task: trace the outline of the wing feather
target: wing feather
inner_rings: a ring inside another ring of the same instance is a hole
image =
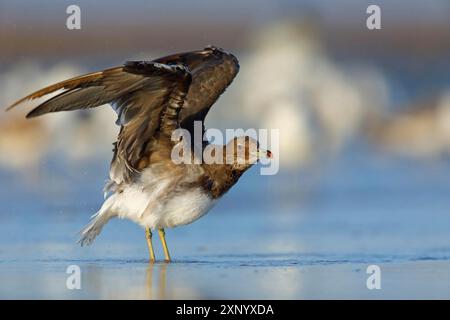
[[[201,50],[171,55],[150,62],[131,61],[122,66],[80,76],[46,87],[19,100],[6,110],[11,109],[25,101],[43,97],[59,90],[64,91],[42,103],[28,113],[27,118],[43,115],[47,113],[92,108],[109,103],[118,114],[117,123],[121,128],[115,147],[110,173],[111,179],[117,183],[130,181],[141,168],[140,164],[143,158],[150,157],[153,151],[165,143],[170,147],[170,133],[179,126],[187,129],[193,133],[193,123],[198,120],[203,122],[212,105],[232,82],[239,70],[238,60],[231,54],[213,46]]]
[[[6,109],[7,111],[28,100],[33,100],[44,96],[52,93],[58,90],[64,89],[68,89],[68,90],[77,88],[81,86],[86,86],[102,78],[104,73],[117,69],[121,69],[123,67],[116,67],[118,68],[113,68],[76,77],[48,86],[33,93],[28,95],[21,99],[17,101]]]
[[[153,146],[153,139],[165,139],[170,142],[170,134],[178,125],[178,114],[182,107],[191,81],[189,69],[180,65],[167,65],[149,61],[151,62],[128,62],[123,66],[70,79],[47,87],[29,95],[13,104],[8,110],[27,100],[39,98],[61,89],[66,90],[51,98],[34,108],[27,116],[29,118],[39,116],[47,113],[91,108],[110,103],[118,115],[117,123],[122,126],[115,146],[114,155],[111,166],[111,177],[117,184],[130,181],[139,170],[139,163],[143,157],[149,157]]]
[[[185,102],[179,116],[181,126],[193,132],[192,126],[194,121],[200,121],[204,122],[204,120],[211,107],[231,83],[239,71],[239,64],[237,58],[233,55],[224,51],[224,50],[213,46],[209,46],[202,50],[172,55],[155,60],[162,63],[179,63],[188,67],[191,72],[192,80]]]

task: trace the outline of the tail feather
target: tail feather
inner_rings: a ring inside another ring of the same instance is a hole
[[[80,231],[80,238],[77,243],[79,243],[81,246],[90,245],[94,240],[100,233],[103,227],[114,215],[111,209],[112,204],[114,200],[114,195],[107,199],[100,210],[95,214],[91,217],[91,221]]]

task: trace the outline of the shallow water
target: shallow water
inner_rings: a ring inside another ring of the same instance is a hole
[[[349,150],[346,155],[321,168],[302,172],[283,172],[276,176],[259,176],[257,167],[247,173],[238,184],[207,216],[188,226],[167,230],[167,237],[174,263],[147,264],[147,249],[143,230],[129,221],[112,220],[92,246],[81,248],[76,245],[77,233],[102,202],[101,187],[108,168],[101,159],[68,167],[50,159],[32,179],[8,172],[0,173],[2,184],[0,199],[2,203],[0,231],[0,298],[81,298],[86,299],[109,298],[169,299],[224,298],[297,299],[328,298],[450,298],[450,162],[443,160],[430,163],[380,157],[366,150]],[[81,290],[66,289],[66,268],[77,264],[81,269]],[[381,267],[381,290],[367,290],[367,267],[373,263]],[[159,242],[155,239],[157,258],[163,257]]]

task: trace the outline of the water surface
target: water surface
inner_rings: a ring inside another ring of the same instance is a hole
[[[450,163],[444,160],[428,163],[376,156],[367,150],[351,150],[322,169],[302,172],[282,172],[276,176],[260,176],[257,168],[251,169],[239,183],[207,216],[188,226],[167,230],[167,237],[174,263],[149,265],[144,231],[132,222],[117,219],[110,222],[92,246],[82,248],[76,245],[77,233],[102,203],[101,188],[108,169],[101,160],[70,166],[65,166],[49,160],[34,178],[25,178],[12,173],[2,172],[0,242],[0,298],[53,298],[76,299],[132,298],[145,299],[207,298],[280,299],[346,298],[450,298],[450,180]],[[66,268],[71,265],[79,265],[82,273],[82,290],[67,290],[66,285]],[[379,265],[382,272],[382,290],[368,290],[366,268],[373,264]],[[159,242],[154,239],[158,258],[164,257]]]

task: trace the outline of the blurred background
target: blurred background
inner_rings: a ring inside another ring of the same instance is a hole
[[[209,215],[192,225],[168,231],[168,241],[176,263],[146,266],[147,253],[143,230],[128,221],[111,221],[91,248],[79,248],[75,243],[77,233],[102,203],[102,187],[107,178],[112,146],[117,132],[114,112],[106,106],[87,112],[58,113],[27,121],[23,116],[40,101],[25,104],[11,112],[0,112],[0,298],[290,298],[450,298],[450,2],[442,0],[355,1],[261,0],[214,2],[204,0],[182,1],[34,1],[23,2],[0,0],[0,106],[1,110],[28,93],[70,77],[122,64],[125,60],[150,60],[170,53],[193,50],[213,44],[238,56],[241,72],[207,117],[206,126],[217,128],[267,128],[280,130],[280,172],[274,176],[259,176],[259,167],[252,168]],[[381,264],[386,280],[382,290],[367,291],[365,267],[370,264]],[[82,266],[84,290],[72,291],[65,289],[65,268],[72,263]],[[81,30],[66,29],[66,8],[73,3],[81,7]],[[366,8],[372,3],[381,7],[381,30],[368,30]]]

